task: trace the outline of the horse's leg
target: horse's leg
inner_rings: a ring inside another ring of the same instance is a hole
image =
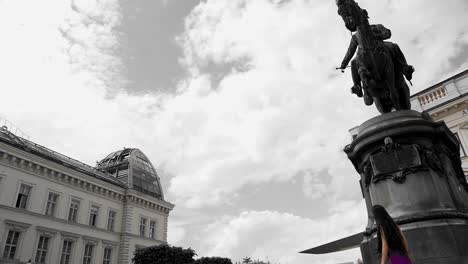
[[[395,73],[393,61],[391,59],[390,54],[386,54],[387,63],[384,66],[383,72],[384,72],[384,81],[386,88],[389,93],[389,95],[395,109],[396,110],[400,110],[403,108],[400,104],[400,95],[395,82]]]
[[[402,72],[397,70],[395,74],[395,83],[397,90],[399,94],[399,103],[402,111],[403,110],[409,110],[411,109],[410,96],[410,90],[405,80],[404,80]]]
[[[391,98],[385,97],[381,98],[374,98],[374,101],[378,111],[382,114],[388,113],[391,112],[392,108],[393,108],[393,104],[390,99]]]

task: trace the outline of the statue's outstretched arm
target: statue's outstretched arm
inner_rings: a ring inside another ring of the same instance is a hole
[[[356,37],[353,34],[353,38],[352,36],[351,41],[347,52],[343,60],[341,65],[341,69],[345,69],[346,68],[353,57],[356,51],[358,46],[358,42]]]

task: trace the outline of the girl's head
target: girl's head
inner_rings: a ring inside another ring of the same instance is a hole
[[[408,256],[403,240],[402,234],[398,226],[383,206],[379,205],[375,205],[372,210],[377,225],[378,237],[378,251],[382,253],[381,233],[382,231],[388,246],[390,250],[398,251]]]

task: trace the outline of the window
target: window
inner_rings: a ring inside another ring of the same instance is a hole
[[[19,231],[10,230],[8,233],[7,239],[5,245],[5,247],[3,253],[3,258],[6,259],[14,259],[15,257],[18,245],[20,233]]]
[[[142,217],[140,220],[140,234],[141,236],[145,236],[146,234],[146,229],[147,219]]]
[[[97,221],[99,208],[98,206],[92,205],[90,210],[89,225],[94,226],[98,225],[97,224]]]
[[[45,214],[49,216],[55,216],[56,206],[57,208],[57,203],[59,195],[55,193],[49,192],[48,197]]]
[[[103,264],[111,264],[112,256],[112,248],[108,247],[104,248],[103,260]]]
[[[116,216],[116,212],[111,210],[109,210],[108,214],[107,229],[111,231],[114,231],[115,221]]]
[[[90,264],[92,263],[92,259],[93,255],[94,245],[89,243],[88,242],[85,246],[84,254],[83,259],[83,264]]]
[[[21,184],[17,199],[16,204],[16,208],[26,209],[27,204],[29,196],[30,196],[31,189],[32,187],[25,184]]]
[[[46,260],[48,248],[50,237],[45,236],[41,235],[39,238],[39,240],[36,253],[35,262],[38,263],[46,263]]]
[[[155,231],[156,225],[156,221],[151,220],[150,222],[149,229],[149,238],[150,238],[154,239],[155,237]]]
[[[80,201],[76,199],[72,199],[70,205],[68,217],[68,220],[73,222],[77,222],[78,210],[79,210],[80,202]]]
[[[456,131],[454,134],[458,140],[458,141],[460,145],[460,157],[465,157],[466,155],[466,153],[464,149],[463,143],[462,143],[458,133]]]
[[[62,251],[61,255],[60,264],[70,264],[71,262],[71,257],[72,251],[73,241],[69,240],[64,240],[63,242]]]

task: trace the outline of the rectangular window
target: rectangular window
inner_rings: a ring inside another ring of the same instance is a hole
[[[71,262],[71,257],[72,251],[73,241],[69,240],[64,240],[63,242],[62,251],[61,255],[60,264],[70,264]]]
[[[58,194],[50,192],[48,195],[47,205],[46,206],[46,210],[45,214],[49,216],[55,216],[56,206],[57,208],[57,203],[59,196]]]
[[[149,229],[149,238],[150,238],[154,239],[155,237],[156,221],[151,220],[150,222]]]
[[[29,196],[30,196],[31,189],[32,187],[25,184],[21,184],[17,199],[16,204],[16,208],[26,209],[27,204]]]
[[[97,221],[98,217],[99,207],[92,205],[90,210],[89,225],[91,226],[95,226],[97,225]]]
[[[42,236],[42,234],[39,238],[39,240],[36,253],[35,262],[38,263],[46,263],[46,260],[49,242],[50,238],[46,236]]]
[[[93,255],[94,245],[89,243],[85,245],[85,247],[83,259],[83,264],[90,264],[92,263],[92,259]]]
[[[80,201],[76,199],[72,199],[70,205],[68,217],[68,220],[73,222],[77,222],[77,218],[80,204]]]
[[[103,259],[103,264],[111,264],[112,256],[112,248],[108,247],[107,246],[104,250]]]
[[[111,210],[109,210],[108,214],[107,229],[111,231],[114,231],[115,221],[116,216],[116,212]]]
[[[146,231],[147,219],[142,217],[140,220],[140,235],[142,236],[146,236]]]
[[[5,247],[3,253],[3,258],[6,259],[15,259],[20,233],[21,232],[17,231],[10,230],[8,233],[7,239],[5,245]]]

